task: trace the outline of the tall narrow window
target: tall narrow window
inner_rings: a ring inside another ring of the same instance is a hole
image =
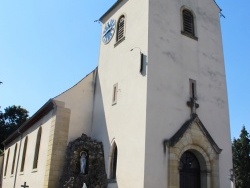
[[[113,85],[113,89],[112,100],[112,105],[116,104],[117,102],[117,95],[118,87],[118,83],[117,83]]]
[[[125,35],[125,17],[123,14],[118,20],[117,27],[117,31],[116,40],[117,42],[123,39]]]
[[[197,40],[198,38],[196,37],[195,28],[195,21],[193,13],[189,10],[185,9],[182,12],[182,24],[183,22],[182,30],[182,34],[186,35]]]
[[[140,73],[143,74],[144,62],[144,54],[142,53],[140,53]]]
[[[11,172],[12,175],[14,173],[15,163],[16,159],[17,145],[16,143],[13,157],[12,169]]]
[[[36,144],[34,158],[33,165],[33,169],[36,169],[38,164],[39,152],[40,146],[41,134],[42,128],[40,127],[38,131],[37,136]]]
[[[10,149],[8,149],[8,151],[6,161],[5,167],[4,176],[6,176],[8,164],[9,157]]]
[[[112,149],[112,151],[110,163],[110,179],[116,179],[116,175],[117,163],[117,158],[118,152],[116,143],[114,143]]]
[[[197,96],[196,85],[196,81],[191,79],[189,80],[190,88],[190,97],[193,99],[197,100]]]
[[[25,140],[24,144],[23,149],[22,159],[20,172],[23,172],[24,170],[25,161],[26,155],[26,151],[27,147],[28,137],[26,137]]]

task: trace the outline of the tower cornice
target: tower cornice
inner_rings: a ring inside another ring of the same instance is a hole
[[[126,1],[128,0],[117,0],[103,15],[99,18],[99,22],[100,20],[102,22],[104,18],[105,17],[113,10],[121,3]]]

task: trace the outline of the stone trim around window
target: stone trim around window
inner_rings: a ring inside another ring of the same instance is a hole
[[[114,47],[118,46],[119,44],[125,40],[125,36],[124,36],[114,44]]]
[[[197,28],[196,19],[195,15],[191,9],[185,6],[184,5],[181,9],[180,13],[181,15],[181,34],[186,36],[192,39],[197,40],[198,40],[197,33]]]
[[[186,36],[197,41],[198,41],[198,37],[195,36],[190,34],[189,33],[185,31],[181,31],[181,34]]]

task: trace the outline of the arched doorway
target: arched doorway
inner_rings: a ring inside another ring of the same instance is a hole
[[[182,154],[179,164],[180,182],[180,188],[201,188],[200,166],[200,164],[198,160],[195,155],[192,152],[188,151],[187,151]]]

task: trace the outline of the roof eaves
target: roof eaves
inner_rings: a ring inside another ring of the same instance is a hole
[[[119,4],[124,0],[118,0],[104,13],[99,19],[99,21],[102,21],[104,17],[108,14],[114,9],[119,5],[117,4]]]
[[[9,143],[15,139],[18,136],[29,128],[31,127],[39,120],[49,112],[56,107],[56,103],[55,102],[53,99],[50,99],[31,117],[25,122],[6,139],[1,143],[4,145],[5,145]]]

